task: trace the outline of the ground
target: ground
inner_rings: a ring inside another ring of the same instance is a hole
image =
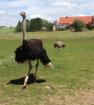
[[[22,84],[24,77],[26,74],[28,70],[28,65],[26,64],[22,64],[20,65],[15,62],[15,49],[22,43],[20,39],[21,39],[21,33],[13,33],[13,30],[9,31],[8,29],[0,29],[0,105],[52,105],[94,105],[94,31],[78,32],[63,31],[49,32],[35,32],[27,33],[27,38],[33,38],[42,37],[43,42],[48,54],[51,59],[54,66],[54,70],[51,70],[44,68],[44,66],[40,63],[39,69],[37,77],[37,82],[35,83],[30,83],[27,87],[27,88],[23,90],[22,88]],[[53,43],[57,40],[61,40],[65,42],[66,46],[65,48],[60,51],[62,52],[58,52],[58,50],[53,47]],[[33,68],[32,73],[36,72],[35,71],[35,66],[34,66],[36,62],[34,60],[33,64]]]

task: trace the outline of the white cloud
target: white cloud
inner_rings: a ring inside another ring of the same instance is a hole
[[[50,21],[52,21],[52,18],[42,15],[40,15],[36,14],[38,15],[33,15],[32,13],[31,18],[41,17],[40,18]]]
[[[17,24],[18,19],[16,15],[14,14],[9,13],[5,12],[1,12],[0,15],[0,26],[3,26],[1,25],[6,26],[15,26],[15,24]]]
[[[5,14],[6,12],[7,11],[0,10],[0,14]]]
[[[80,14],[77,16],[86,16],[86,14]]]
[[[5,1],[0,0],[0,25],[16,25],[18,21],[22,19],[19,14],[19,12],[24,11],[27,13],[27,17],[28,19],[36,17],[40,17],[48,20],[53,21],[57,19],[61,16],[69,16],[86,15],[93,15],[94,13],[94,0],[3,0]]]
[[[12,9],[10,8],[14,9],[13,8],[23,7],[22,3],[18,1],[11,1],[7,2],[0,2],[0,8],[2,9],[6,9],[4,8],[8,9]]]
[[[73,7],[77,7],[77,4],[76,3],[72,3],[67,1],[68,2],[56,2],[52,4],[52,6],[59,7],[71,7],[69,8]]]

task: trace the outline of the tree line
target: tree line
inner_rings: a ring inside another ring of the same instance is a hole
[[[49,22],[46,20],[39,18],[35,18],[28,20],[27,18],[26,23],[26,28],[27,32],[32,32],[44,30],[47,31],[52,31],[53,29],[53,23]],[[15,28],[15,32],[21,32],[22,30],[22,26],[21,21],[19,21],[16,26]]]
[[[53,31],[53,25],[56,25],[53,23],[49,22],[46,20],[39,18],[32,18],[34,19],[26,20],[26,28],[27,32],[32,32],[44,30],[47,31]],[[94,23],[93,23],[86,25],[83,21],[79,20],[75,20],[72,25],[64,27],[60,28],[62,27],[58,27],[57,23],[56,26],[56,30],[70,30],[71,29],[75,31],[75,32],[78,31],[83,31],[84,29],[93,30],[94,30]],[[19,21],[15,28],[15,32],[21,32],[22,30],[21,25],[21,21]]]

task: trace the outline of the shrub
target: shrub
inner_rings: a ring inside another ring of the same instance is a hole
[[[42,19],[40,18],[33,18],[35,19],[31,19],[30,22],[30,30],[33,31],[40,31],[42,28]]]
[[[90,30],[94,30],[94,24],[91,24],[86,27]]]
[[[53,24],[52,23],[48,23],[47,27],[47,31],[53,31]]]
[[[17,24],[15,29],[14,32],[21,32],[21,22],[19,20],[18,24]]]
[[[78,32],[78,31],[82,31],[83,29],[84,27],[85,29],[85,25],[83,21],[79,20],[75,20],[73,23],[73,26],[74,30]]]

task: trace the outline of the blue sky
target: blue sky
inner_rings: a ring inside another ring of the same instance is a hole
[[[27,14],[27,18],[29,19],[37,17],[40,17],[46,19],[50,21],[54,21],[58,19],[61,16],[73,16],[90,15],[94,15],[94,0],[0,0],[0,26],[4,25],[9,26],[15,26],[20,19],[21,21],[21,16],[18,14],[22,11],[25,11]]]

